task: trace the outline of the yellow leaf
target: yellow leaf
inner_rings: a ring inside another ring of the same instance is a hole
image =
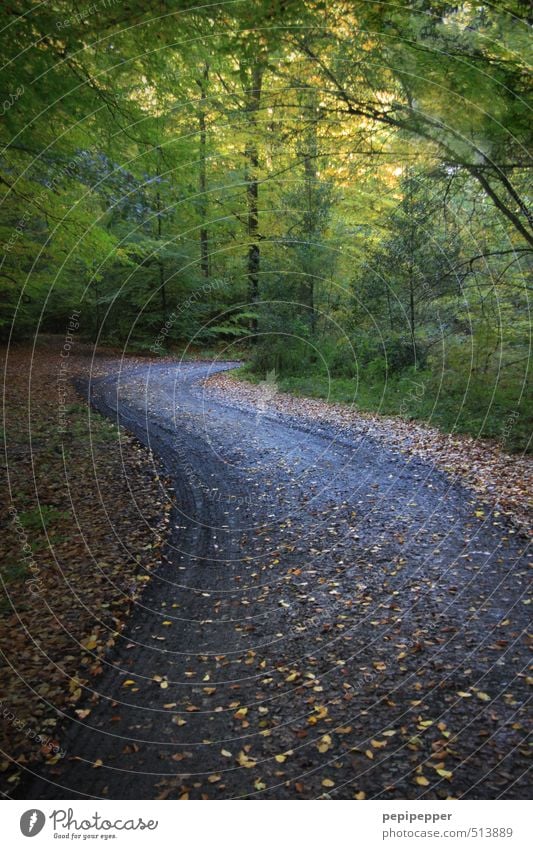
[[[83,710],[79,709],[75,711],[75,712],[80,719],[84,719],[85,718],[91,713],[91,709],[87,709]]]
[[[437,774],[443,778],[445,778],[449,780],[453,777],[453,773],[445,769],[441,768],[436,770]]]
[[[319,740],[317,744],[317,748],[320,753],[326,753],[330,748],[332,743],[332,739],[330,735],[326,734]]]
[[[328,778],[327,778],[322,781],[322,786],[330,788],[330,787],[334,787],[335,785],[334,781]]]
[[[100,759],[96,759],[94,763],[93,764],[92,768],[98,768],[102,766],[103,766],[103,761]]]
[[[476,696],[480,699],[484,701],[490,701],[491,697],[486,693],[481,691],[476,691]]]
[[[238,763],[245,768],[252,768],[256,766],[256,761],[248,757],[244,751],[241,751],[236,759]]]
[[[418,776],[414,779],[418,785],[424,786],[428,786],[430,783],[428,779],[426,777],[422,776]]]
[[[472,694],[467,692],[462,691],[458,691],[457,694],[459,696],[462,698],[470,698]]]
[[[222,756],[227,758],[232,756],[231,752],[225,749],[223,749],[222,748],[221,753]]]
[[[220,781],[222,776],[219,774],[213,774],[207,777],[209,778],[207,779],[209,783],[216,783]]]
[[[368,748],[365,752],[365,755],[370,759],[374,759],[374,753],[369,749]]]
[[[235,712],[234,717],[234,718],[238,719],[242,719],[246,716],[248,712],[248,708],[246,707],[241,707]]]
[[[371,745],[375,748],[379,749],[383,748],[387,745],[387,741],[378,741],[374,739],[371,740]]]
[[[266,789],[266,785],[263,781],[258,779],[254,783],[254,788],[258,791],[260,791]]]
[[[124,681],[122,686],[126,687],[131,686],[135,684],[135,681],[131,679],[129,679]]]
[[[356,793],[355,792],[354,798],[358,800],[364,800],[366,797],[366,795],[364,791],[360,791]]]

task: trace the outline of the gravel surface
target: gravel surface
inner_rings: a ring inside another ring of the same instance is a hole
[[[169,537],[163,560],[103,664],[104,669],[77,708],[90,712],[65,721],[61,739],[68,756],[24,784],[25,798],[380,798],[527,798],[526,710],[528,695],[526,538],[500,513],[477,503],[475,495],[424,459],[367,434],[351,437],[332,426],[258,405],[240,405],[205,386],[205,377],[235,364],[123,365],[119,374],[92,382],[92,402],[99,410],[122,423],[162,461],[174,488]]]

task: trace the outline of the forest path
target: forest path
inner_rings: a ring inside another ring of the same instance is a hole
[[[151,364],[129,368],[126,362],[117,374],[94,382],[91,395],[96,408],[124,424],[163,462],[176,494],[163,564],[152,577],[119,639],[76,709],[91,713],[64,720],[60,737],[68,756],[23,785],[25,798],[313,798],[325,794],[332,798],[526,797],[525,723],[528,607],[522,603],[526,585],[525,540],[489,513],[481,522],[473,495],[421,460],[407,457],[368,437],[352,441],[330,429],[260,409],[240,409],[210,394],[202,379],[232,363]],[[150,506],[138,504],[140,522]]]

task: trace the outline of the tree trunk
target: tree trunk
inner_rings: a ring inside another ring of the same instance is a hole
[[[415,293],[414,264],[415,260],[414,255],[414,251],[415,235],[413,217],[412,186],[412,177],[410,168],[408,172],[407,189],[407,198],[408,226],[409,239],[408,244],[408,276],[409,298],[409,319],[413,358],[413,363],[416,370],[417,362],[417,354],[415,328]]]
[[[159,288],[161,299],[161,304],[163,315],[166,315],[166,289],[165,272],[163,260],[158,258],[157,262],[159,269]],[[159,247],[162,239],[162,205],[159,187],[156,194],[156,206],[157,236]],[[158,147],[157,164],[157,177],[161,177],[161,149]]]
[[[393,318],[391,301],[390,294],[390,288],[388,282],[385,282],[385,287],[387,302],[390,329],[394,331],[394,323]]]
[[[318,230],[316,190],[317,172],[316,159],[318,151],[317,130],[315,118],[316,104],[316,93],[312,92],[311,99],[308,107],[311,115],[305,135],[304,166],[308,229],[304,237],[309,239],[308,251],[311,258],[315,249],[314,242],[318,234]],[[305,290],[306,306],[308,310],[308,318],[312,335],[314,335],[316,323],[315,300],[315,280],[312,266],[305,278]]]
[[[158,259],[159,275],[159,287],[161,299],[161,304],[163,315],[166,315],[166,287],[164,263],[162,259]],[[158,241],[160,244],[162,237],[162,209],[160,193],[158,190],[156,197],[157,211],[157,233]]]
[[[100,311],[99,298],[99,291],[98,282],[95,276],[93,279],[93,286],[95,294],[95,334],[94,341],[98,343],[101,327]]]
[[[410,325],[411,339],[413,351],[413,362],[416,369],[417,363],[417,355],[415,329],[415,310],[414,287],[414,279],[412,262],[410,263],[409,276],[409,303]]]
[[[209,236],[207,226],[208,205],[207,200],[207,175],[206,152],[207,139],[206,130],[206,109],[207,87],[209,72],[209,65],[205,62],[202,77],[198,82],[201,93],[201,106],[199,112],[199,124],[200,162],[199,185],[199,203],[201,223],[199,234],[200,242],[200,266],[202,275],[207,279],[210,275],[209,252]]]
[[[252,313],[259,299],[260,249],[259,240],[259,211],[258,206],[259,192],[258,181],[259,153],[255,139],[256,115],[260,107],[263,69],[259,63],[253,67],[251,86],[247,95],[247,105],[246,109],[249,116],[249,129],[252,137],[245,147],[246,168],[248,249],[247,266],[248,288],[248,298]],[[255,316],[250,322],[250,329],[253,344],[257,343],[258,320]]]

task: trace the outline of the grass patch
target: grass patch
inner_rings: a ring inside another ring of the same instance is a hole
[[[279,377],[277,383],[280,390],[301,397],[322,399],[332,403],[353,404],[357,410],[401,417],[407,420],[421,421],[432,425],[447,433],[460,433],[481,437],[498,439],[508,452],[531,451],[530,442],[533,406],[519,380],[498,381],[491,375],[471,375],[470,381],[454,374],[445,375],[441,384],[430,371],[408,369],[387,379],[375,376],[369,377],[362,373],[358,381],[354,378],[334,377],[330,379],[322,374]],[[253,372],[250,366],[246,365],[232,373],[238,379],[258,384],[266,377]]]

